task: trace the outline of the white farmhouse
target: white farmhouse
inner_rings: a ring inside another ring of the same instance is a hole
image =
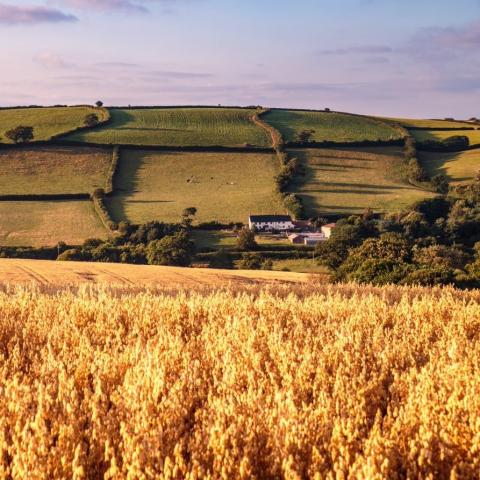
[[[324,224],[321,228],[321,231],[325,236],[327,239],[330,238],[332,230],[335,228],[336,224],[334,223],[330,223],[325,225]]]
[[[293,224],[291,216],[287,215],[250,215],[248,220],[248,224],[250,229],[254,229],[260,231],[270,231],[274,230],[279,231],[286,231],[294,229],[295,225]]]

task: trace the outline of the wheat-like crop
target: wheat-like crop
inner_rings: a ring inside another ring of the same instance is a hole
[[[320,286],[299,288],[291,293],[281,288],[269,291],[246,288],[241,292],[119,290],[100,287],[44,291],[34,287],[0,290],[0,477],[22,479],[76,478],[107,479],[284,478],[288,479],[479,478],[480,467],[480,292],[390,287]]]

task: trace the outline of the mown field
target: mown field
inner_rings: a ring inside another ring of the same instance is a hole
[[[405,180],[402,152],[400,148],[389,147],[387,148],[352,149],[315,149],[291,150],[290,155],[299,159],[305,168],[305,176],[297,176],[290,189],[303,199],[307,216],[316,216],[328,213],[360,213],[369,207],[376,211],[397,211],[432,194],[408,184]]]
[[[101,223],[93,208],[92,201],[20,201],[16,202],[6,201],[0,202],[0,245],[11,246],[51,246],[62,240],[70,244],[80,244],[87,238],[103,238],[107,236],[107,232]]]
[[[163,152],[130,150],[122,149],[119,165],[115,180],[115,195],[108,200],[108,206],[114,219],[118,221],[126,218],[135,223],[157,220],[169,222],[179,222],[183,209],[195,206],[198,210],[196,219],[200,222],[216,220],[220,222],[246,222],[249,213],[283,213],[284,211],[274,192],[274,178],[278,169],[278,159],[271,154]]]
[[[480,170],[480,149],[475,149],[457,153],[441,152],[419,152],[419,159],[422,165],[425,169],[430,177],[439,174],[447,175],[449,181],[454,185],[471,182]]]
[[[480,130],[473,130],[451,131],[425,130],[412,130],[411,133],[417,141],[436,140],[443,140],[449,137],[454,136],[467,136],[469,139],[471,145],[480,145]]]
[[[92,287],[59,291],[52,286],[0,289],[0,349],[2,356],[0,403],[2,450],[0,470],[5,478],[214,478],[245,479],[249,478],[476,479],[480,468],[478,414],[480,407],[480,292],[396,287],[375,288],[350,285],[289,285],[263,290],[256,286],[210,292],[207,287],[186,290]]]
[[[86,114],[95,113],[99,118],[104,119],[104,111],[91,107],[52,107],[50,108],[33,108],[11,109],[0,109],[0,143],[12,143],[5,135],[7,131],[20,125],[29,126],[34,126],[34,140],[48,140],[54,135],[65,133],[83,125]]]
[[[239,109],[199,108],[166,108],[164,109],[111,109],[112,122],[107,126],[97,128],[91,131],[83,132],[68,136],[67,139],[99,143],[118,144],[181,146],[227,146],[240,147],[246,144],[261,147],[271,147],[271,137],[262,129],[251,122],[250,117],[255,114],[255,110]]]
[[[5,259],[0,258],[0,286],[4,283],[9,283],[17,285],[33,283],[43,285],[64,286],[68,285],[77,286],[94,283],[130,287],[134,285],[140,288],[144,286],[151,288],[175,288],[200,287],[207,284],[211,287],[223,288],[227,285],[241,287],[256,284],[264,286],[272,286],[280,284],[301,284],[310,282],[309,275],[293,272],[284,272],[260,270],[228,270],[141,265],[89,262],[68,262],[43,260]]]
[[[386,123],[364,117],[335,113],[301,111],[281,110],[272,110],[262,117],[265,121],[281,132],[286,142],[297,142],[299,133],[305,130],[314,130],[311,140],[317,142],[327,141],[338,142],[379,141],[386,141],[398,139],[399,135],[398,131]]]
[[[90,193],[96,188],[104,188],[107,175],[111,162],[112,154],[110,149],[84,148],[38,147],[29,147],[20,149],[0,149],[0,195],[47,194]]]

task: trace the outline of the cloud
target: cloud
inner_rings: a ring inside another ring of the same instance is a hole
[[[65,62],[62,57],[57,54],[50,52],[41,52],[34,56],[33,61],[38,64],[46,68],[50,69],[54,69],[65,68],[71,66],[71,65]]]
[[[377,55],[381,54],[392,53],[393,51],[392,47],[385,45],[366,45],[362,46],[353,46],[341,48],[322,50],[318,53],[321,55],[339,55],[360,54]]]
[[[0,4],[0,24],[7,25],[32,24],[47,23],[74,22],[78,20],[74,15],[67,14],[57,9],[40,6],[17,6],[1,3]]]
[[[156,4],[165,6],[166,8],[163,13],[170,13],[171,11],[168,7],[179,3],[179,0],[49,0],[53,3],[59,5],[67,5],[73,8],[84,10],[111,11],[115,10],[122,11],[144,13],[148,13],[149,11],[148,5]],[[192,1],[194,0],[182,0],[183,2]]]
[[[189,79],[210,78],[214,76],[209,73],[186,72],[170,71],[157,70],[153,70],[145,73],[145,77],[150,78],[157,78],[177,80]]]
[[[62,3],[78,9],[95,10],[117,10],[134,11],[144,13],[148,12],[148,9],[143,5],[145,2],[141,0],[71,0],[62,0]]]
[[[420,45],[424,42],[428,42],[431,47],[437,47],[449,49],[476,49],[480,47],[480,20],[460,27],[432,27],[421,30],[413,39],[413,43]]]

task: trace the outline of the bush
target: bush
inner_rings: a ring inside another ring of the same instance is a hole
[[[18,126],[15,128],[10,130],[5,133],[6,137],[12,141],[17,144],[20,143],[25,143],[33,140],[34,136],[34,128],[30,126]]]
[[[255,235],[253,231],[247,228],[242,228],[237,237],[237,248],[241,250],[245,250],[247,251],[251,250],[255,250],[258,246],[255,240]]]
[[[190,241],[188,234],[185,231],[181,231],[173,235],[166,236],[160,240],[155,240],[149,243],[146,250],[146,256],[149,265],[161,265],[186,266],[190,265],[194,247],[193,242]]]

